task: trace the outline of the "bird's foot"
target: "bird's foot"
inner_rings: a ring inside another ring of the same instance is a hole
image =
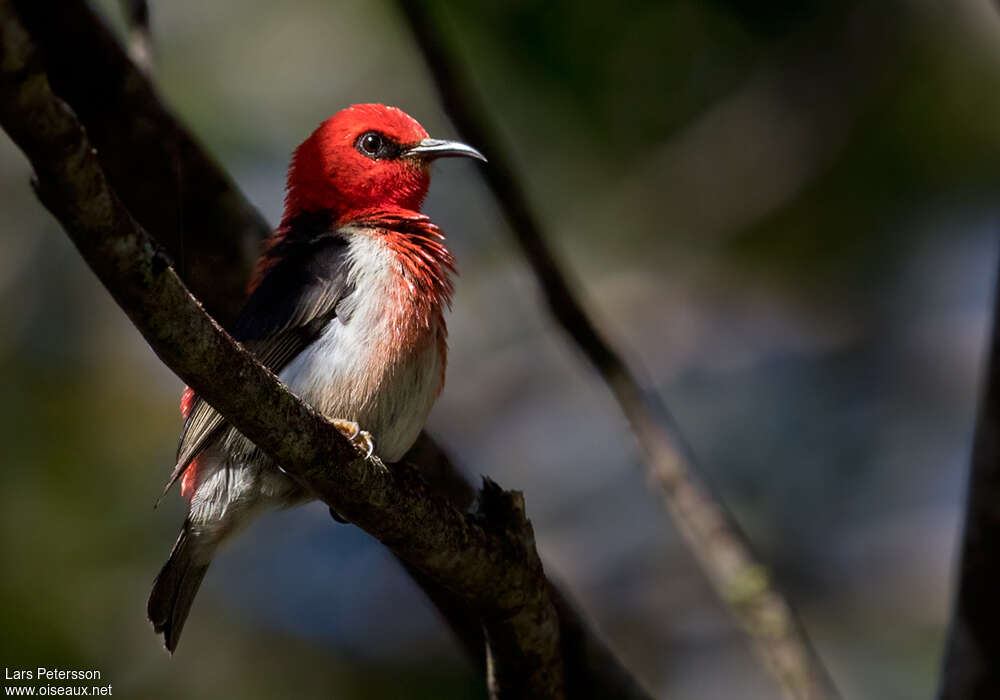
[[[364,459],[371,462],[377,466],[384,468],[384,465],[380,459],[375,453],[375,445],[373,437],[368,431],[362,430],[357,422],[343,419],[333,419],[331,422],[351,443]]]

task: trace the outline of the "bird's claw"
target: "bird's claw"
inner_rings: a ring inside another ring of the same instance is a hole
[[[362,430],[357,422],[341,419],[336,419],[332,421],[334,425],[351,443],[355,448],[365,459],[374,463],[378,466],[385,467],[380,459],[374,454],[375,450],[375,445],[373,437],[368,431]]]

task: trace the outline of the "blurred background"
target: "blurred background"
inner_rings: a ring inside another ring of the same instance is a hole
[[[547,232],[591,309],[662,393],[714,483],[795,605],[846,699],[908,700],[933,694],[946,627],[954,558],[995,269],[1000,206],[1000,13],[986,0],[860,2],[708,0],[468,4],[438,0],[434,6],[502,129]],[[146,595],[184,517],[177,493],[151,509],[174,461],[181,384],[146,346],[30,192],[27,161],[0,135],[0,437],[3,445],[0,532],[6,568],[0,579],[0,654],[6,667],[97,668],[120,697],[478,698],[483,685],[421,593],[377,542],[314,505],[265,517],[215,561],[173,660],[164,653],[144,618]],[[439,163],[425,210],[446,230],[461,270],[452,314],[449,380],[429,425],[474,480],[482,473],[525,493],[543,559],[624,661],[658,696],[698,700],[774,698],[777,691],[714,596],[642,474],[635,446],[608,392],[544,314],[534,283],[472,163]],[[455,136],[401,17],[390,2],[152,0],[156,82],[166,101],[273,223],[280,215],[287,155],[321,120],[350,103],[378,101],[401,106],[439,137]],[[97,3],[117,31],[124,30],[116,0]]]

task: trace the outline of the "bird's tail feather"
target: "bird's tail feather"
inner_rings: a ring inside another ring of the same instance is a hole
[[[210,557],[204,556],[204,550],[195,542],[196,536],[191,533],[189,523],[185,523],[167,561],[154,581],[147,608],[148,616],[154,627],[155,632],[163,634],[165,648],[173,654],[193,601],[210,563]]]

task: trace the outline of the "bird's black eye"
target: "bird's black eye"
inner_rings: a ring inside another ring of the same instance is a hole
[[[384,137],[379,133],[374,131],[369,131],[360,136],[356,144],[357,149],[364,155],[370,158],[375,159],[379,157],[385,149],[386,141]]]
[[[398,158],[403,153],[403,147],[396,141],[377,131],[368,131],[361,134],[357,139],[355,143],[356,150],[364,156],[373,160],[386,160]]]

